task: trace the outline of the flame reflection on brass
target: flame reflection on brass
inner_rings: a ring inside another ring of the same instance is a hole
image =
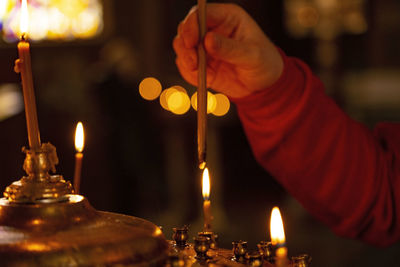
[[[51,249],[51,246],[45,245],[41,243],[27,243],[25,246],[25,247],[28,251],[35,252],[43,252],[47,251]]]
[[[155,227],[157,228],[154,230],[153,236],[159,236],[163,234],[161,229],[159,227]]]

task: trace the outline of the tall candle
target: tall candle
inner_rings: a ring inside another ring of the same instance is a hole
[[[197,125],[198,153],[199,165],[200,169],[204,169],[206,160],[206,143],[207,121],[207,102],[206,69],[207,65],[206,60],[206,54],[203,43],[204,37],[206,33],[206,0],[198,0],[198,13],[199,33],[198,56],[198,79],[197,110]]]
[[[75,148],[77,152],[76,151],[75,158],[75,163],[74,182],[73,181],[74,186],[75,194],[79,194],[80,191],[81,175],[82,164],[84,143],[84,133],[83,126],[81,122],[78,122],[76,129],[75,136]]]
[[[210,190],[210,180],[209,175],[208,168],[205,168],[203,172],[202,181],[202,193],[204,201],[203,202],[204,225],[204,232],[211,231],[211,222],[213,218],[212,215],[211,211]]]
[[[27,36],[28,24],[28,17],[27,0],[22,0],[21,9],[21,20],[20,25],[21,39],[17,46],[18,48],[19,59],[16,60],[15,69],[16,73],[21,73],[22,84],[24,99],[25,110],[27,126],[29,144],[30,148],[34,150],[40,148],[41,144],[38,123],[34,90],[33,83],[32,71],[31,66],[30,45],[28,41],[26,40]]]

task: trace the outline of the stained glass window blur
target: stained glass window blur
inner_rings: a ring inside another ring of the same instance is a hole
[[[103,6],[101,0],[28,0],[29,26],[29,38],[33,40],[63,40],[86,39],[94,37],[102,32],[103,26]],[[20,18],[21,0],[0,0],[0,28],[2,35],[2,39],[7,42],[13,42],[20,36],[17,36]]]

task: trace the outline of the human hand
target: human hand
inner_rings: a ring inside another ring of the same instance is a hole
[[[214,3],[207,5],[207,32],[204,39],[204,44],[207,54],[207,86],[215,90],[234,98],[239,98],[267,88],[277,81],[283,70],[283,59],[274,44],[270,41],[257,24],[242,8],[234,4],[220,4]],[[193,85],[197,85],[198,77],[198,69],[197,47],[199,40],[199,32],[197,12],[197,7],[194,7],[180,24],[178,28],[178,33],[173,42],[173,46],[177,56],[176,63],[183,78]]]

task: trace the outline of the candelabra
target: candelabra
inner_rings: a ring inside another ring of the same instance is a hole
[[[306,255],[300,255],[288,261],[282,223],[277,237],[272,238],[272,243],[263,241],[257,245],[257,250],[249,250],[246,241],[233,242],[233,250],[218,248],[218,235],[212,231],[212,222],[209,179],[202,179],[208,187],[204,192],[204,202],[203,206],[205,221],[203,230],[189,244],[188,227],[174,228],[173,241],[167,241],[159,227],[150,222],[140,218],[95,210],[86,198],[75,191],[79,189],[80,166],[76,169],[74,187],[60,175],[54,175],[58,159],[55,147],[49,143],[41,143],[37,119],[30,59],[29,43],[26,38],[26,30],[22,32],[22,37],[18,45],[19,57],[15,66],[16,72],[21,73],[29,142],[29,148],[22,148],[26,155],[23,167],[27,175],[7,187],[0,201],[0,253],[1,265],[13,267],[20,266],[117,266],[121,267],[146,266],[255,266],[275,266],[279,267],[298,266],[307,266],[311,259]],[[207,93],[205,89],[205,51],[201,48],[198,53],[204,58],[200,62],[202,70],[202,89],[199,93],[198,110],[199,115],[198,152],[200,167],[208,175],[206,164],[206,150],[205,137],[206,131]],[[205,0],[198,0],[203,13],[200,17],[203,27],[205,18]],[[81,165],[83,140],[76,157]],[[26,11],[28,3],[24,0],[23,5]]]

